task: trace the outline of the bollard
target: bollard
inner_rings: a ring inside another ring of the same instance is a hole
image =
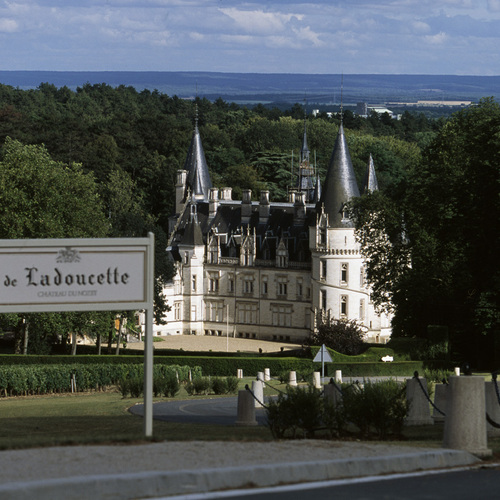
[[[290,371],[289,376],[289,385],[292,386],[297,386],[297,382],[296,373],[295,371]]]
[[[430,404],[422,388],[423,387],[427,392],[427,382],[425,378],[413,379],[407,379],[406,391],[406,395],[408,403],[408,413],[403,424],[407,426],[422,425],[431,425],[434,423],[430,413]]]
[[[342,371],[340,370],[336,370],[335,373],[335,382],[338,383],[342,383]]]
[[[500,405],[497,396],[495,387],[493,382],[485,382],[485,394],[486,412],[491,420],[495,423],[500,425]],[[500,428],[496,428],[487,421],[487,437],[496,437],[500,436]]]
[[[265,378],[264,373],[265,372],[258,372],[257,375],[257,380],[261,381],[262,382],[263,382]]]
[[[243,370],[241,369],[237,369],[237,377],[238,379],[242,379],[243,377]]]
[[[264,380],[266,381],[270,381],[271,379],[270,370],[269,368],[265,368],[264,373]]]
[[[446,410],[448,394],[448,384],[435,384],[434,401],[434,405],[441,411],[446,414]],[[438,411],[434,407],[432,417],[435,423],[445,422],[445,415],[443,415]]]
[[[314,373],[313,371],[313,384],[316,389],[321,389],[322,386],[321,381],[321,377],[320,372],[315,371]]]
[[[454,371],[455,376],[460,376],[460,367],[456,367],[455,366]]]
[[[447,448],[465,450],[481,458],[492,456],[492,451],[487,446],[487,438],[485,408],[485,385],[484,378],[479,376],[451,376],[449,380],[448,399],[444,429],[443,447]]]
[[[255,408],[254,399],[252,395],[249,391],[245,390],[240,390],[238,393],[237,416],[236,425],[245,426],[256,426],[257,422],[255,416]]]
[[[254,395],[254,399],[255,407],[259,408],[263,407],[264,396],[263,391],[263,384],[261,380],[256,380],[252,381],[252,391]]]

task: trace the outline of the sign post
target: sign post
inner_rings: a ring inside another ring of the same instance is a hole
[[[14,240],[0,240],[0,313],[15,313],[126,310],[146,310],[146,332],[144,357],[144,432],[146,437],[152,437],[153,322],[154,268],[154,234],[150,232],[147,238],[60,239]]]
[[[328,363],[332,363],[333,361],[325,345],[323,344],[320,350],[316,355],[313,360],[313,362],[321,362],[322,366],[322,381],[324,381],[324,366],[325,362]]]

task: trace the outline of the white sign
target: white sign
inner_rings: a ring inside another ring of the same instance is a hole
[[[67,239],[27,240],[0,240],[0,312],[22,312],[142,309],[148,306],[148,260],[152,254],[148,252],[152,240],[146,238],[135,238],[133,239]]]
[[[324,344],[323,344],[321,348],[316,355],[313,360],[313,362],[315,362],[332,363],[333,361],[329,352]]]

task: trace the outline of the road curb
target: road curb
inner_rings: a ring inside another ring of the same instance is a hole
[[[0,497],[4,500],[24,500],[31,497],[40,500],[74,500],[93,499],[120,500],[206,492],[247,487],[266,487],[292,483],[359,477],[470,465],[479,462],[476,457],[464,451],[440,449],[435,451],[415,452],[382,457],[378,457],[285,463],[281,464],[252,465],[224,468],[208,468],[196,470],[166,471],[151,471],[122,474],[78,476],[65,478],[9,483],[0,486]]]

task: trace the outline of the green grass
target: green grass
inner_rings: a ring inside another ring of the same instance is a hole
[[[8,449],[38,447],[59,445],[128,443],[145,441],[143,433],[143,419],[130,413],[127,408],[137,403],[142,403],[142,398],[123,398],[119,392],[111,390],[105,392],[26,397],[4,398],[0,399],[0,449]],[[269,441],[273,438],[268,428],[263,426],[251,427],[187,424],[163,422],[155,420],[153,424],[153,441],[209,440],[230,441]],[[442,447],[443,431],[443,423],[430,426],[413,426],[404,428],[402,439],[392,443],[437,448]],[[488,447],[492,449],[496,460],[500,460],[500,438],[488,439]],[[240,388],[244,388],[245,384],[251,385],[252,378],[240,380]],[[182,389],[175,399],[188,399],[186,392]],[[270,382],[281,390],[285,387],[274,381]],[[277,393],[271,389],[266,389],[266,394]],[[199,399],[205,396],[194,396],[190,399]],[[153,401],[167,401],[162,398]]]

